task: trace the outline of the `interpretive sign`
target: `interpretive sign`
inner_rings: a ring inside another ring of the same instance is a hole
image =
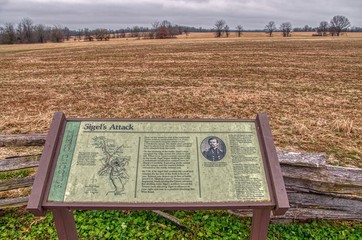
[[[269,191],[264,170],[255,123],[251,122],[188,122],[135,122],[131,121],[114,122],[68,121],[66,126],[57,163],[51,185],[48,201],[59,202],[174,202],[243,202],[251,201],[262,202],[270,201]]]
[[[75,226],[67,227],[65,222],[73,217],[61,210],[66,209],[223,209],[240,208],[265,209],[270,214],[271,209],[276,214],[283,214],[289,207],[284,185],[276,155],[267,119],[265,114],[259,114],[256,120],[175,120],[83,119],[66,119],[63,113],[56,113],[50,130],[45,148],[29,202],[28,209],[35,214],[44,214],[46,209],[53,209],[53,213],[58,215],[58,222],[63,221],[57,225],[58,233],[65,238],[74,237]],[[66,233],[71,228],[73,233]]]

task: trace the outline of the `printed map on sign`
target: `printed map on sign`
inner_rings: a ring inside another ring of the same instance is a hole
[[[98,158],[102,163],[102,168],[98,171],[98,175],[105,177],[112,183],[113,190],[107,193],[112,193],[115,195],[119,195],[123,193],[125,189],[125,185],[130,177],[127,174],[126,166],[127,166],[129,162],[129,158],[123,156],[123,145],[119,146],[115,146],[114,144],[109,144],[108,139],[102,136],[100,137],[97,136],[93,137],[94,147],[101,149],[102,157]]]

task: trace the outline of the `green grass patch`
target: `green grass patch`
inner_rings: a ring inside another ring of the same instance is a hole
[[[28,168],[26,169],[14,170],[12,171],[0,172],[0,181],[3,180],[7,180],[15,178],[21,178],[29,176],[30,174],[34,172],[34,169],[32,168]]]
[[[251,219],[239,219],[229,214],[225,211],[168,211],[180,220],[187,228],[182,228],[166,219],[161,217],[150,211],[75,211],[75,218],[77,229],[80,239],[248,239],[251,225]],[[313,221],[308,223],[278,224],[270,224],[268,238],[269,239],[362,239],[362,226],[360,223],[327,221]],[[44,217],[36,217],[29,213],[14,209],[0,212],[0,239],[57,239],[57,235],[51,214],[49,213]]]

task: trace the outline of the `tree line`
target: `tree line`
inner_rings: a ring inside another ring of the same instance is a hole
[[[30,18],[23,18],[16,26],[12,23],[5,23],[4,26],[0,26],[0,44],[32,43],[61,42],[69,39],[73,36],[74,40],[95,41],[93,40],[106,41],[112,38],[123,38],[128,37],[141,38],[156,39],[173,38],[178,35],[184,33],[187,37],[190,32],[208,32],[208,29],[185,26],[175,25],[166,20],[153,22],[151,28],[135,26],[131,28],[128,27],[123,29],[113,30],[102,28],[91,30],[87,28],[75,30],[71,30],[67,27],[55,26],[51,27],[40,24],[36,25]]]
[[[340,36],[341,33],[349,30],[351,24],[348,18],[344,16],[337,15],[332,18],[329,23],[326,21],[321,21],[318,27],[313,28],[306,25],[302,28],[293,28],[291,22],[284,22],[280,24],[279,29],[274,21],[268,22],[265,26],[264,31],[271,37],[273,33],[278,31],[282,33],[283,37],[290,37],[292,31],[299,32],[316,32],[318,36],[325,36],[329,35],[334,36]],[[216,21],[214,25],[215,37],[223,37],[221,36],[229,37],[230,28],[223,19],[221,19]],[[239,38],[241,35],[242,30],[243,32],[243,27],[240,25],[236,26],[236,31]],[[353,27],[350,31],[361,32],[362,28],[357,27]]]
[[[69,39],[71,35],[71,31],[67,27],[63,28],[59,26],[48,27],[42,24],[35,25],[33,21],[29,18],[25,18],[20,21],[17,26],[11,23],[5,23],[5,25],[0,28],[0,43],[4,44],[25,43],[44,43],[49,41],[56,42],[61,42],[65,39]]]
[[[302,28],[296,28],[292,29],[292,25],[290,22],[282,23],[279,28],[280,30],[283,34],[283,36],[288,37],[292,31],[292,30],[296,32],[316,32],[315,36],[316,35],[321,36],[325,36],[329,35],[334,36],[340,36],[341,33],[344,32],[348,31],[351,25],[351,24],[348,18],[344,16],[337,15],[332,18],[329,23],[326,21],[321,21],[318,27],[314,27],[314,28],[307,25],[306,25]],[[265,27],[269,35],[269,36],[277,29],[274,22],[270,21]],[[354,28],[350,30],[358,31],[362,31],[362,29],[360,28],[354,27]]]
[[[237,25],[233,31],[222,19],[216,21],[213,29],[207,29],[176,25],[166,20],[161,21],[157,21],[151,24],[151,28],[135,26],[131,28],[128,27],[123,29],[113,30],[99,28],[92,30],[87,28],[76,30],[71,30],[67,27],[55,26],[50,27],[42,24],[36,24],[29,18],[24,18],[16,25],[9,23],[5,23],[4,26],[0,26],[0,44],[33,43],[60,42],[68,40],[74,35],[74,40],[95,41],[93,40],[106,41],[112,38],[121,38],[130,37],[139,38],[158,39],[173,38],[181,34],[186,34],[187,37],[190,32],[214,32],[216,37],[229,37],[231,32],[236,32],[239,38],[245,30],[242,25]],[[271,21],[265,25],[264,31],[271,37],[274,32],[281,32],[284,37],[290,37],[292,31],[301,31],[310,32],[314,31],[319,36],[328,36],[326,35],[338,36],[343,32],[348,30],[358,32],[362,31],[362,28],[356,27],[350,28],[351,24],[347,17],[336,15],[329,22],[325,21],[321,21],[318,27],[313,28],[306,25],[302,28],[292,28],[292,24],[289,22],[280,23],[279,29],[275,22]]]
[[[73,34],[76,38],[76,40],[84,40],[88,41],[99,40],[108,40],[111,38],[124,38],[129,37],[133,38],[158,39],[173,38],[180,34],[185,33],[200,31],[206,31],[203,29],[198,29],[191,27],[182,26],[170,24],[172,23],[166,20],[165,20],[160,22],[157,21],[153,23],[151,28],[145,27],[135,26],[131,28],[129,27],[122,29],[114,30],[100,29],[90,30],[87,28],[78,30],[73,32]]]

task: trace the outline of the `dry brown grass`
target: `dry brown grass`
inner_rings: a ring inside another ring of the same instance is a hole
[[[254,118],[257,112],[265,111],[269,115],[277,147],[297,150],[318,151],[325,151],[333,157],[339,159],[339,163],[362,167],[362,137],[362,34],[349,34],[338,38],[326,37],[322,38],[296,33],[290,38],[282,38],[277,34],[271,38],[262,33],[246,33],[240,38],[236,37],[217,39],[210,34],[195,34],[191,33],[189,37],[181,36],[177,39],[165,40],[140,40],[130,39],[112,40],[108,42],[70,42],[59,44],[45,44],[0,46],[0,79],[1,105],[0,128],[1,134],[16,133],[41,133],[47,131],[53,112],[62,110],[69,117],[126,118]]]
[[[0,199],[11,198],[15,198],[29,196],[31,191],[31,188],[29,187],[27,188],[21,188],[7,191],[3,192],[0,192]]]

